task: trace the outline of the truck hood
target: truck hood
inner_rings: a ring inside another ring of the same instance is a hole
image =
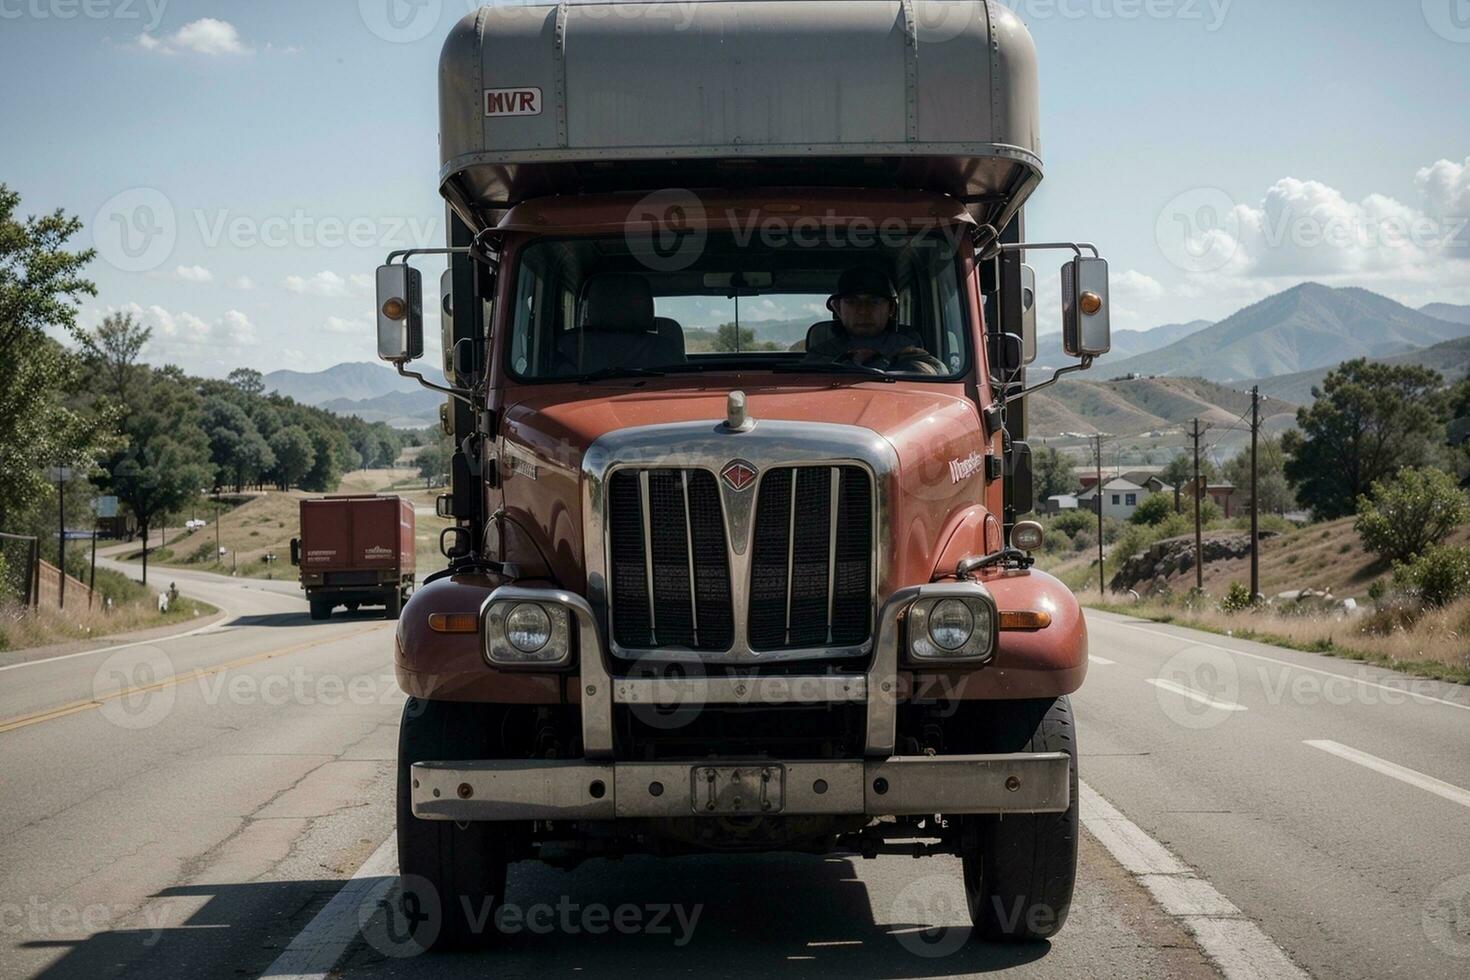
[[[527,397],[506,408],[505,437],[549,461],[577,456],[606,432],[635,426],[725,419],[727,394],[737,386],[747,392],[747,410],[750,418],[854,425],[867,428],[891,442],[904,466],[966,444],[961,458],[973,450],[980,423],[975,407],[961,385],[862,383],[850,384],[795,385],[757,389],[732,385],[660,390],[652,386],[634,391],[613,389],[599,385],[579,386],[571,393],[563,386]]]

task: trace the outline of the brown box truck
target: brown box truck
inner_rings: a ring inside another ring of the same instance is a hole
[[[363,605],[383,605],[387,619],[396,619],[415,582],[415,515],[412,503],[396,496],[366,495],[345,495],[300,501],[300,538],[291,541],[291,562],[301,568],[301,583],[309,601],[312,620],[326,620],[335,607],[343,605],[353,612]]]

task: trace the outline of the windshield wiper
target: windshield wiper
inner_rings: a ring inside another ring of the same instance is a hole
[[[578,379],[580,384],[586,384],[604,380],[608,380],[631,377],[664,377],[664,372],[648,368],[633,366],[612,366],[589,374]]]
[[[803,363],[781,364],[773,366],[770,370],[783,373],[837,373],[863,375],[893,383],[896,379],[883,370],[853,363],[826,362],[822,363]]]

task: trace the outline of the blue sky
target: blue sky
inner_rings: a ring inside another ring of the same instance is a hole
[[[0,178],[21,193],[28,213],[61,207],[83,218],[105,255],[90,270],[100,293],[82,312],[87,324],[113,309],[135,309],[156,331],[151,357],[217,376],[235,367],[314,369],[371,356],[369,276],[389,248],[438,243],[436,64],[442,37],[470,5],[466,0],[355,0],[224,2],[205,0],[0,0]],[[1304,279],[1371,288],[1415,305],[1470,299],[1470,66],[1470,0],[1300,0],[1005,0],[1030,26],[1040,49],[1045,180],[1029,211],[1029,238],[1095,240],[1113,263],[1119,326],[1137,328],[1200,317],[1214,319]],[[1054,287],[1043,285],[1042,323],[1056,322]],[[1054,276],[1054,258],[1035,255],[1044,284]]]

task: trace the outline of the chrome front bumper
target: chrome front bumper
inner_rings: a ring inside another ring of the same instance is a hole
[[[900,815],[1061,812],[1069,807],[1069,757],[1060,752],[947,756],[895,756],[879,760],[664,762],[594,762],[547,760],[499,760],[464,762],[423,762],[412,765],[412,804],[414,816],[429,820],[485,821],[551,820],[750,815]]]

